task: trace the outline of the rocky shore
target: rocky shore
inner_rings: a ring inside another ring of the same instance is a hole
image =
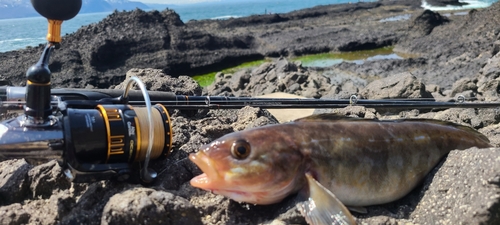
[[[121,88],[121,83],[129,76],[139,76],[151,90],[172,91],[178,94],[201,95],[255,96],[277,92],[284,92],[312,98],[347,98],[354,94],[367,99],[406,98],[434,98],[441,101],[455,100],[458,95],[481,101],[499,101],[500,80],[500,4],[496,3],[489,8],[469,11],[466,15],[444,14],[421,10],[419,1],[382,1],[378,2],[323,6],[282,14],[262,15],[233,19],[182,22],[174,11],[152,12],[139,11],[114,13],[100,23],[87,26],[63,38],[63,47],[55,52],[51,65],[54,87]],[[0,224],[306,224],[295,206],[295,197],[291,196],[280,203],[266,206],[238,203],[218,195],[190,187],[188,180],[202,172],[186,158],[188,154],[197,151],[199,147],[227,133],[278,122],[267,110],[246,107],[240,110],[200,110],[195,114],[170,109],[174,133],[174,153],[166,159],[154,161],[152,167],[159,172],[158,180],[150,186],[111,181],[80,184],[68,182],[55,160],[35,166],[22,159],[1,161],[0,169]],[[368,214],[354,214],[360,224],[500,224],[500,130],[500,112],[497,108],[485,109],[470,109],[379,111],[359,106],[352,106],[343,109],[319,110],[315,113],[334,112],[350,116],[385,119],[402,118],[430,118],[455,122],[473,127],[487,136],[495,147],[487,149],[474,148],[462,151],[453,151],[428,175],[424,182],[408,195],[393,203],[368,207]],[[410,58],[367,61],[361,64],[346,62],[327,68],[311,68],[290,60],[291,56],[334,51],[347,51],[380,48],[393,45],[396,52],[410,54]],[[22,86],[26,69],[38,60],[42,46],[0,54],[0,76]],[[218,73],[214,84],[202,89],[188,75],[213,71],[244,62],[268,57],[267,63],[230,74]],[[409,15],[408,19],[390,20],[403,15]]]

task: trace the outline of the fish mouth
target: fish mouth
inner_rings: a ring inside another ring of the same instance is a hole
[[[197,153],[191,153],[188,158],[194,163],[202,170],[203,174],[197,176],[191,179],[190,184],[194,187],[200,188],[202,189],[211,191],[221,186],[223,181],[220,175],[216,169],[214,161],[209,158],[202,150]]]
[[[191,179],[190,184],[194,187],[225,196],[238,202],[245,202],[253,204],[269,204],[276,203],[278,198],[272,197],[270,199],[270,194],[269,190],[261,190],[261,188],[257,189],[250,184],[248,185],[244,185],[240,183],[236,183],[226,180],[224,171],[218,171],[215,166],[217,162],[208,157],[204,151],[200,151],[197,153],[191,153],[188,158],[201,169],[203,173]]]
[[[255,198],[254,193],[242,190],[238,188],[229,189],[227,183],[215,167],[215,162],[211,159],[202,151],[197,153],[193,153],[189,155],[189,159],[194,163],[201,169],[203,173],[195,177],[190,180],[190,184],[195,187],[231,198],[231,199],[242,202],[255,202]]]

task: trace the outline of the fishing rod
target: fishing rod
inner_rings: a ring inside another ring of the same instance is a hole
[[[247,106],[265,108],[341,108],[351,105],[357,105],[373,108],[452,108],[457,107],[468,108],[500,107],[500,103],[483,103],[465,102],[464,96],[453,102],[437,102],[432,99],[380,100],[359,99],[354,95],[349,99],[334,100],[328,99],[304,99],[202,96],[177,95],[166,92],[147,91],[145,86],[139,78],[133,77],[128,80],[124,90],[80,89],[51,89],[51,72],[48,67],[51,53],[60,46],[60,30],[62,21],[70,19],[77,14],[81,6],[81,0],[68,0],[64,1],[52,0],[31,0],[35,10],[50,21],[47,38],[48,42],[37,63],[30,67],[26,73],[26,87],[13,87],[7,82],[0,82],[5,86],[0,87],[0,113],[7,114],[15,112],[21,115],[0,122],[0,158],[21,158],[54,159],[62,160],[61,165],[67,178],[75,182],[85,182],[114,179],[122,181],[138,178],[142,183],[152,183],[158,174],[149,167],[149,161],[168,157],[172,151],[173,135],[172,125],[168,109],[192,110],[201,109],[231,109],[242,108]],[[140,90],[131,90],[136,83]]]
[[[268,109],[309,108],[342,108],[354,105],[377,109],[388,109],[392,108],[411,109],[436,109],[459,108],[487,108],[500,107],[500,103],[496,102],[465,102],[473,99],[467,99],[463,96],[458,96],[457,99],[451,99],[447,101],[437,101],[432,98],[404,99],[381,99],[377,100],[363,99],[358,99],[357,95],[353,95],[348,99],[326,99],[304,98],[272,98],[250,97],[205,96],[176,95],[168,92],[148,91],[150,98],[152,104],[160,104],[170,109],[188,109],[192,110],[201,109],[239,109],[246,106]],[[118,99],[124,90],[58,89],[52,89],[52,97],[51,105],[56,106],[61,101],[74,102],[91,100],[96,101],[114,103],[122,103]],[[7,110],[22,110],[26,104],[25,95],[26,88],[21,87],[4,86],[0,88],[0,109]],[[127,104],[134,106],[145,106],[145,102],[140,91],[131,90]]]
[[[22,110],[22,116],[0,122],[0,156],[11,158],[62,159],[65,174],[71,181],[84,182],[107,179],[127,180],[138,169],[133,166],[139,163],[144,163],[139,175],[142,181],[146,183],[152,182],[156,176],[155,172],[148,168],[149,160],[167,157],[172,151],[173,133],[168,109],[236,109],[248,106],[266,108],[340,108],[356,105],[371,108],[401,108],[405,109],[426,108],[481,108],[500,107],[500,103],[484,103],[466,102],[463,96],[452,102],[438,102],[432,99],[369,100],[357,98],[354,94],[350,99],[333,100],[329,99],[304,99],[204,96],[177,95],[167,92],[147,91],[140,78],[132,77],[128,82],[124,90],[55,89],[29,82],[26,88],[7,86],[0,87],[1,110]],[[132,84],[137,84],[141,91],[131,90]],[[28,71],[28,78],[36,75]],[[37,63],[36,67],[44,65]]]

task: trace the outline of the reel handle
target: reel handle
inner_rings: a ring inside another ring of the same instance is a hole
[[[61,42],[61,26],[63,21],[71,19],[77,15],[81,8],[82,4],[82,0],[31,0],[31,3],[34,8],[39,14],[48,19],[48,29],[47,38],[48,42],[57,44]],[[55,46],[58,47],[58,45]]]
[[[81,8],[82,4],[82,0],[31,0],[31,4],[38,13],[44,17],[50,20],[57,20],[62,21],[71,19],[77,15]]]

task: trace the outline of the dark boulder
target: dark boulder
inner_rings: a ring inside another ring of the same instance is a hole
[[[427,3],[433,6],[460,6],[467,5],[470,3],[464,2],[462,2],[458,0],[426,0]]]
[[[442,16],[438,13],[430,10],[424,10],[423,12],[412,20],[409,28],[410,36],[421,36],[430,34],[435,27],[443,24],[449,21],[448,20],[448,19]]]

